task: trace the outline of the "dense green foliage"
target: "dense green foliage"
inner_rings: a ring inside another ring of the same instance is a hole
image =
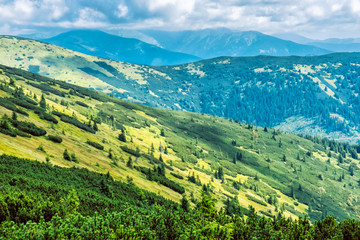
[[[62,142],[62,138],[58,136],[50,135],[46,136],[48,137],[48,139],[56,143],[61,143]]]
[[[225,210],[218,211],[215,206],[215,202],[210,195],[203,194],[192,209],[187,209],[185,201],[181,206],[149,192],[141,190],[133,185],[114,181],[109,174],[102,175],[83,169],[54,167],[47,164],[21,159],[10,156],[2,155],[0,159],[0,181],[2,185],[0,199],[0,237],[8,239],[62,239],[66,238],[105,239],[139,238],[148,239],[320,239],[358,239],[360,235],[360,222],[352,220],[346,220],[339,223],[332,216],[316,222],[312,225],[306,218],[293,221],[280,216],[271,218],[260,217],[251,209],[247,218],[242,217],[241,212],[233,215],[226,215]]]

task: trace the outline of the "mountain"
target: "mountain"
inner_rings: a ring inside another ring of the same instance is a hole
[[[234,58],[224,57],[176,66],[153,67],[113,61],[83,54],[38,41],[8,36],[3,36],[0,40],[0,63],[30,71],[116,96],[131,101],[155,107],[205,113],[220,116],[261,126],[276,127],[287,131],[320,136],[354,143],[359,142],[360,104],[358,97],[360,90],[358,68],[360,64],[360,53],[339,53],[321,56],[307,57],[275,57],[265,56]]]
[[[330,51],[339,52],[360,52],[360,40],[359,38],[355,39],[353,38],[343,39],[331,38],[329,39],[313,41],[308,42],[307,44],[311,45],[330,50]]]
[[[113,35],[97,30],[76,30],[64,33],[63,33],[51,38],[46,39],[42,39],[42,41],[83,53],[91,55],[114,60],[140,64],[153,65],[157,66],[162,65],[174,65],[184,63],[192,62],[200,60],[200,58],[187,54],[169,51],[165,49],[149,44],[133,38],[126,38]]]
[[[338,38],[331,38],[323,40],[318,40],[307,38],[303,36],[293,33],[278,33],[280,34],[275,34],[274,36],[282,39],[292,41],[301,44],[311,45],[314,46],[334,52],[359,52],[360,50],[360,39],[358,38],[346,38],[342,39]]]
[[[142,32],[155,39],[160,45],[169,50],[195,55],[205,59],[222,56],[254,56],[261,55],[284,56],[296,55],[301,56],[307,56],[320,55],[330,53],[330,51],[311,46],[298,44],[293,42],[284,40],[257,32],[253,31],[236,32],[225,28],[221,28],[219,29],[209,29],[193,31],[186,31],[172,32],[166,31],[144,30]]]
[[[0,197],[2,216],[0,221],[13,220],[14,224],[6,225],[1,228],[14,229],[16,225],[30,220],[35,221],[26,228],[38,223],[45,227],[48,221],[55,225],[63,219],[70,221],[76,213],[97,217],[99,222],[105,215],[117,211],[125,213],[124,217],[113,217],[115,222],[134,216],[140,220],[132,223],[137,225],[149,211],[155,212],[166,219],[153,225],[175,222],[190,224],[190,216],[176,220],[165,214],[165,209],[175,212],[184,192],[193,209],[201,209],[201,201],[211,205],[212,209],[224,207],[225,211],[216,218],[220,225],[231,228],[232,224],[227,225],[219,220],[230,221],[226,214],[253,214],[250,205],[262,216],[280,215],[296,219],[300,216],[308,216],[313,222],[327,215],[335,216],[338,220],[359,216],[359,193],[358,180],[360,176],[359,165],[360,147],[310,136],[304,137],[269,128],[258,127],[205,114],[159,109],[124,101],[98,92],[17,69],[0,66],[0,154],[0,166],[2,193]],[[46,163],[41,165],[17,158],[27,158]],[[79,216],[79,222],[74,226],[83,226],[84,217]],[[197,221],[209,217],[195,214]],[[193,223],[195,229],[205,225]],[[143,229],[148,229],[149,218]],[[157,228],[160,232],[170,230]],[[39,213],[44,215],[44,219],[40,219]],[[51,165],[60,166],[52,169]]]
[[[292,32],[284,32],[282,33],[278,33],[273,35],[273,36],[281,39],[290,41],[301,44],[309,44],[307,43],[312,42],[316,41],[316,40],[309,38],[303,36]]]

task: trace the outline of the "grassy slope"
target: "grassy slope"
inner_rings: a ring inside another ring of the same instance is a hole
[[[56,110],[70,115],[75,114],[80,121],[87,122],[90,116],[102,116],[102,121],[96,134],[91,134],[62,121],[55,125],[41,119],[29,110],[29,118],[19,115],[19,119],[33,122],[47,130],[48,134],[61,136],[64,140],[61,144],[50,142],[46,137],[16,138],[1,134],[0,143],[0,152],[43,161],[48,156],[53,164],[69,167],[74,166],[87,168],[93,171],[105,173],[109,171],[115,179],[126,181],[130,177],[136,185],[144,189],[160,194],[169,199],[176,201],[182,199],[180,194],[158,183],[146,180],[145,175],[136,170],[125,167],[130,155],[119,147],[127,146],[133,149],[139,148],[141,153],[139,158],[132,157],[135,165],[153,168],[153,164],[145,156],[154,144],[156,159],[160,156],[159,146],[168,147],[168,154],[162,154],[165,163],[174,170],[166,170],[166,176],[184,187],[188,196],[192,194],[198,199],[202,187],[186,180],[188,175],[198,176],[202,184],[208,183],[220,207],[227,197],[237,196],[243,206],[253,205],[256,210],[276,214],[276,208],[284,211],[285,216],[295,217],[308,214],[308,206],[311,206],[310,216],[314,219],[321,218],[321,210],[326,209],[328,214],[340,218],[357,217],[359,213],[357,197],[360,193],[357,182],[360,174],[357,170],[353,176],[349,176],[348,167],[352,162],[358,167],[358,161],[347,156],[347,160],[338,167],[336,159],[337,155],[333,151],[330,163],[326,162],[329,149],[293,134],[277,133],[276,141],[272,139],[273,131],[265,132],[260,128],[248,129],[246,124],[241,124],[209,115],[156,109],[127,102],[101,94],[101,101],[87,97],[83,98],[68,94],[69,90],[60,87],[59,81],[53,87],[66,93],[66,98],[51,94],[45,95],[50,110]],[[22,86],[27,94],[36,94],[39,101],[42,91],[33,87],[26,81],[51,81],[39,76],[3,67],[0,76],[1,81],[9,82],[9,76],[15,76],[17,86]],[[64,160],[62,156],[64,149],[68,149],[70,153],[75,153],[80,162],[79,164]],[[126,129],[128,142],[120,142],[117,137],[123,125]],[[225,180],[214,179],[214,173],[220,166],[224,168]],[[100,151],[87,144],[87,139],[104,145],[105,151]],[[276,196],[278,202],[277,206],[264,203],[269,196]],[[241,152],[244,158],[235,164],[231,162],[236,152]],[[107,156],[110,147],[116,156],[118,166]],[[12,115],[11,111],[0,106],[0,114]],[[74,103],[80,100],[91,107],[86,108]],[[9,93],[0,90],[0,97],[10,97]],[[233,180],[239,182],[240,190],[233,188]],[[65,107],[58,103],[62,100],[69,102],[69,106]],[[173,177],[170,172],[183,176],[183,180]],[[340,182],[336,180],[344,173],[346,178]],[[47,153],[36,150],[41,144]],[[288,197],[293,186],[295,197]],[[284,154],[288,157],[286,162],[280,161]],[[295,159],[299,156],[306,159],[305,162]],[[160,136],[163,128],[166,136]],[[231,144],[232,140],[236,140],[236,146]],[[303,191],[298,190],[300,183]],[[281,138],[282,147],[278,147]],[[64,84],[68,88],[73,86]],[[318,177],[322,175],[323,181]],[[311,157],[306,155],[311,152]]]

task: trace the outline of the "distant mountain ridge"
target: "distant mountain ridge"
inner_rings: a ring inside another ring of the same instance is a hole
[[[304,37],[298,34],[292,33],[281,33],[273,35],[276,37],[302,44],[305,44],[314,46],[331,51],[336,52],[360,52],[360,38],[342,38],[344,39],[336,38],[330,38],[322,40],[317,40]]]
[[[255,56],[260,55],[283,56],[289,56],[293,55],[302,56],[311,56],[327,54],[331,52],[331,51],[312,46],[299,44],[289,41],[284,40],[255,31],[234,31],[224,28],[218,29],[208,29],[192,31],[181,31],[175,32],[165,31],[145,30],[141,31],[154,39],[163,47],[170,50],[195,55],[205,59],[223,56]]]
[[[98,30],[75,30],[60,34],[54,37],[46,39],[42,39],[42,41],[46,42],[86,54],[114,60],[139,64],[143,64],[156,66],[167,65],[173,65],[197,61],[202,59],[201,58],[187,54],[170,51],[141,41],[133,38],[126,38],[109,34]]]

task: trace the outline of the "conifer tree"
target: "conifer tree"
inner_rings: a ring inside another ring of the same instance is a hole
[[[190,211],[189,210],[189,201],[187,199],[185,195],[184,194],[181,200],[181,208],[186,212]]]
[[[119,134],[118,139],[123,142],[126,142],[126,134],[124,129],[122,129],[121,132],[121,134]]]
[[[46,109],[46,101],[44,95],[45,94],[42,94],[40,102],[40,107],[44,109]]]
[[[69,154],[67,149],[65,149],[63,153],[63,158],[66,160],[71,161],[71,157],[70,154]]]
[[[93,127],[94,131],[98,131],[98,127],[96,122],[94,121]]]
[[[133,167],[133,162],[131,156],[129,156],[129,160],[128,160],[126,165],[128,165],[126,166],[132,169]]]
[[[12,115],[12,120],[16,121],[17,120],[17,116],[16,112],[13,112]]]

